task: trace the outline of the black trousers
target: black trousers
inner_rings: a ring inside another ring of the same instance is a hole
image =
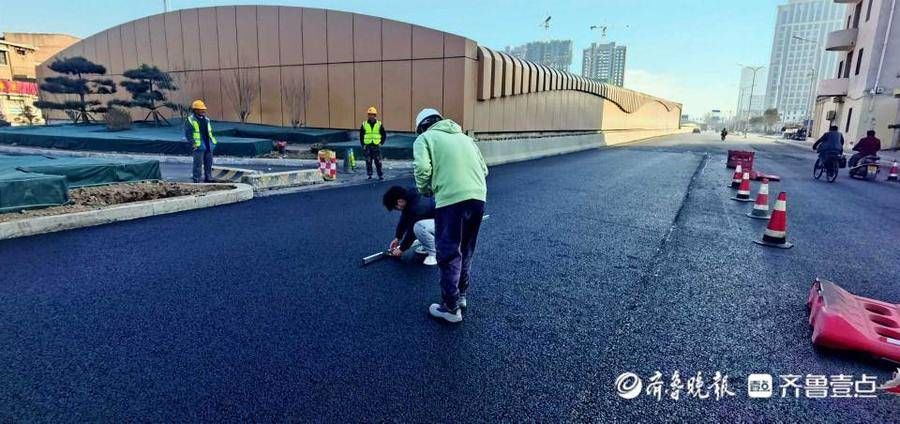
[[[379,145],[364,145],[366,164],[366,168],[368,176],[372,177],[373,171],[373,161],[377,171],[377,175],[381,177],[383,176],[382,165],[382,156]]]
[[[453,204],[435,209],[435,218],[437,259],[440,270],[440,281],[443,304],[450,309],[456,309],[460,294],[466,294],[470,281],[470,269],[485,208],[485,202],[472,199]]]

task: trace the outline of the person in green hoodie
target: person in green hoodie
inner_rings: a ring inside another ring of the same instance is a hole
[[[470,268],[485,207],[487,189],[486,180],[488,169],[479,149],[473,139],[463,133],[461,127],[452,120],[443,118],[437,110],[428,108],[421,111],[414,122],[418,136],[413,145],[416,185],[420,193],[434,196],[436,205],[435,214],[436,246],[443,302],[430,305],[429,312],[431,316],[453,323],[462,321],[462,309],[467,307],[466,295],[470,281]]]

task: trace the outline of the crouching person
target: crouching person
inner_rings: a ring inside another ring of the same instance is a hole
[[[411,247],[417,238],[420,244],[415,253],[427,255],[424,261],[425,265],[433,266],[437,264],[435,242],[435,202],[434,198],[422,196],[414,187],[406,188],[392,185],[385,193],[383,197],[383,204],[388,211],[398,210],[401,214],[395,233],[395,237],[390,244],[390,253],[394,256],[400,256]]]

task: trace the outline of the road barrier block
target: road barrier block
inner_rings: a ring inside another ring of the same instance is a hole
[[[241,182],[243,176],[259,173],[256,171],[247,169],[219,166],[212,166],[212,176],[213,180],[221,182]]]
[[[250,185],[256,191],[280,188],[302,186],[323,183],[322,173],[317,169],[310,169],[308,170],[302,170],[260,174],[254,174],[244,175],[241,182]]]
[[[748,172],[753,170],[754,152],[748,151],[728,150],[727,168],[733,169],[738,165],[742,166],[743,171]]]
[[[813,330],[812,341],[816,345],[843,350],[848,350],[866,353],[876,357],[900,363],[900,305],[853,295],[832,282],[817,278],[810,289],[807,305],[810,310],[809,323]]]

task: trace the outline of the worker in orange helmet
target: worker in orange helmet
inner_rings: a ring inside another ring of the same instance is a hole
[[[210,120],[206,116],[207,107],[203,101],[198,99],[192,102],[191,106],[192,112],[186,119],[184,127],[184,132],[185,138],[191,145],[193,160],[193,167],[192,178],[195,183],[200,183],[202,178],[202,182],[213,182],[212,174],[213,158],[213,152],[217,143]]]
[[[365,154],[368,179],[372,179],[373,170],[372,167],[374,161],[379,180],[383,180],[382,161],[382,156],[380,148],[385,142],[387,137],[384,127],[381,121],[377,119],[377,110],[373,105],[367,109],[367,120],[362,123],[359,132],[359,140]]]

